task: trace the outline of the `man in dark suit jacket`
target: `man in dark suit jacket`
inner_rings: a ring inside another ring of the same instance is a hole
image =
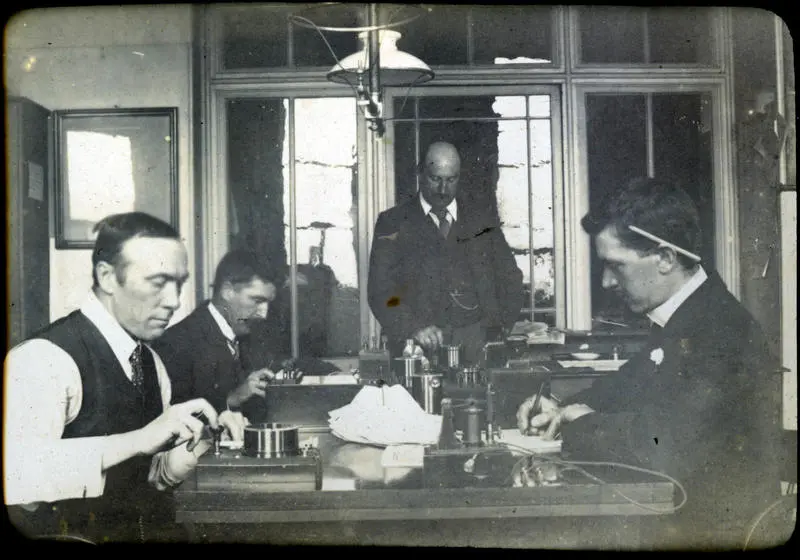
[[[619,462],[667,473],[683,484],[688,500],[673,516],[656,517],[657,526],[650,531],[654,546],[688,548],[739,548],[745,543],[748,528],[779,494],[778,439],[780,432],[780,378],[761,329],[750,314],[731,294],[715,271],[706,272],[700,262],[700,227],[696,209],[687,193],[656,179],[642,179],[621,190],[612,201],[583,219],[584,230],[595,237],[598,256],[603,266],[603,288],[616,290],[634,312],[646,314],[654,324],[646,347],[616,371],[559,405],[543,396],[541,409],[533,411],[533,399],[528,399],[518,410],[520,430],[544,428],[546,438],[561,432],[564,450],[572,459]]]
[[[436,142],[430,146],[423,161],[419,196],[381,213],[376,224],[370,260],[368,287],[369,305],[388,339],[392,355],[398,355],[406,339],[414,339],[429,352],[444,344],[461,344],[464,348],[464,362],[476,363],[488,337],[512,326],[517,319],[523,303],[522,276],[500,227],[500,221],[486,209],[469,204],[459,194],[461,161],[458,152],[450,143]]]
[[[216,270],[212,299],[201,304],[187,317],[167,330],[157,343],[157,349],[164,362],[173,386],[173,403],[203,396],[218,410],[241,410],[251,422],[259,421],[264,412],[262,400],[267,384],[275,376],[269,366],[248,372],[242,362],[243,347],[252,329],[267,318],[270,305],[276,294],[276,287],[255,254],[241,251],[233,251],[224,256]]]

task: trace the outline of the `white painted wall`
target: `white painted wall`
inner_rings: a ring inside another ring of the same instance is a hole
[[[179,227],[184,236],[190,256],[190,273],[194,276],[194,204],[190,116],[191,112],[191,14],[189,5],[164,5],[160,6],[120,6],[40,9],[20,13],[8,22],[6,29],[6,58],[5,81],[8,94],[29,98],[50,110],[69,109],[156,107],[178,107],[178,123]],[[50,308],[51,320],[60,317],[79,306],[91,284],[91,250],[56,250],[51,230],[51,285]],[[183,304],[173,321],[182,319],[194,306],[194,290],[189,287],[183,293]]]

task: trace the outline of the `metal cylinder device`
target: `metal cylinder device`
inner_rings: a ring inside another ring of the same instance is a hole
[[[301,454],[299,446],[299,430],[297,426],[277,423],[260,423],[244,427],[244,454],[251,457],[266,458],[278,458],[296,456]]]
[[[422,362],[421,358],[404,357],[393,359],[394,373],[397,382],[403,384],[407,389],[411,388],[411,377],[422,373]]]
[[[442,374],[423,374],[421,375],[411,375],[411,395],[415,400],[423,409],[427,414],[441,414],[442,388]]]
[[[461,367],[463,355],[463,347],[460,345],[443,345],[440,350],[441,356],[439,363],[440,367],[453,368],[457,368]]]
[[[481,435],[484,429],[484,409],[480,408],[476,402],[469,402],[464,410],[464,427],[462,441],[466,446],[479,446],[482,440]]]

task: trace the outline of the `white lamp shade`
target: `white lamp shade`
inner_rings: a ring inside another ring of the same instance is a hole
[[[428,65],[413,55],[399,50],[396,44],[401,35],[399,32],[391,30],[379,30],[380,71],[380,85],[385,86],[400,86],[423,83],[432,79],[434,74]],[[367,32],[363,32],[358,35],[362,45],[361,50],[344,58],[327,73],[327,77],[330,81],[353,85],[357,85],[358,81],[357,74],[359,70],[368,71],[367,43],[369,37]]]

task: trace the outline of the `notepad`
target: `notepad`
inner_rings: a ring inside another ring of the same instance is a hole
[[[511,450],[514,454],[521,455],[525,454],[525,451],[532,453],[557,453],[561,451],[562,444],[562,440],[549,440],[537,435],[522,435],[517,428],[511,428],[503,430],[500,437],[497,441],[502,444],[509,444]]]

